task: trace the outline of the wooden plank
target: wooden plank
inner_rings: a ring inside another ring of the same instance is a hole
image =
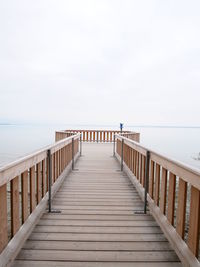
[[[132,166],[131,170],[134,175],[136,176],[136,155],[134,149],[131,148],[131,152],[132,152],[131,156],[132,160],[131,158],[132,162]]]
[[[178,200],[177,216],[176,221],[176,230],[180,236],[184,239],[185,227],[185,221],[186,209],[187,191],[187,183],[183,180],[180,177],[179,179],[179,183]]]
[[[155,194],[154,199],[157,206],[159,206],[160,189],[160,165],[158,164],[156,164],[156,168],[155,181]]]
[[[55,161],[54,165],[55,163],[54,169],[55,167],[55,172],[54,170],[55,174],[55,181],[58,177],[58,151],[54,153]]]
[[[71,261],[102,261],[100,262],[109,261],[114,261],[112,262],[121,261],[129,262],[132,261],[139,261],[143,262],[148,261],[146,262],[153,261],[179,261],[175,253],[171,251],[160,252],[148,251],[145,252],[141,251],[134,251],[130,252],[122,251],[108,251],[110,252],[102,251],[71,251],[53,250],[53,254],[51,250],[22,250],[18,256],[17,259],[42,260],[48,260]]]
[[[139,180],[140,184],[142,183],[143,169],[143,155],[141,154],[139,154],[140,158],[140,162],[139,160],[140,164],[140,176]]]
[[[81,233],[88,234],[86,233],[93,234],[101,234],[99,233],[106,234],[104,233],[111,234],[128,234],[126,233],[135,234],[160,234],[162,233],[159,227],[144,227],[136,226],[138,227],[126,226],[98,226],[74,226],[52,225],[46,226],[48,225],[43,226],[39,225],[41,226],[36,226],[34,230],[34,233],[78,233],[83,234]]]
[[[20,220],[19,203],[19,178],[18,176],[11,180],[11,236],[13,237],[18,230],[20,226]]]
[[[164,168],[162,168],[162,172],[161,185],[160,202],[160,209],[163,214],[166,214],[166,201],[167,185],[167,170]]]
[[[59,153],[60,159],[59,157],[60,165],[60,169],[59,176],[62,172],[62,148],[61,150],[60,148]],[[52,183],[53,185],[53,180]]]
[[[166,250],[168,251],[172,251],[172,249],[168,242],[117,242],[94,242],[92,241],[88,242],[82,241],[84,242],[70,241],[56,241],[52,242],[44,241],[38,241],[28,240],[23,248],[27,249],[56,250],[72,250],[76,251],[77,250],[86,251],[90,250],[95,251],[105,251],[109,250],[114,251],[145,251],[151,251],[155,250],[158,251],[162,251]]]
[[[134,200],[139,201],[137,200],[142,200],[136,195],[137,196],[128,197],[124,196],[126,197],[111,197],[110,199],[108,195],[105,199],[105,197],[98,197],[100,196],[96,197],[94,196],[89,197],[85,196],[86,197],[79,197],[73,198],[73,196],[63,196],[63,197],[56,195],[58,196],[55,196],[54,200],[72,201],[99,201],[97,202],[105,201],[109,202],[114,201],[124,201],[128,200],[129,201]]]
[[[107,234],[99,233],[101,234],[95,233],[97,234],[89,233],[47,233],[49,234],[43,233],[32,233],[30,237],[30,240],[46,240],[50,241],[54,240],[60,241],[58,240],[65,241],[74,241],[72,240],[81,241],[100,241],[98,242],[105,241],[119,242],[122,241],[147,241],[156,242],[165,241],[167,240],[163,234],[129,234],[131,233],[123,234],[111,234],[105,233]]]
[[[28,267],[26,266],[33,267],[47,267],[45,266],[52,267],[101,267],[120,267],[122,266],[122,262],[98,262],[92,261],[94,262],[82,261],[74,261],[76,262],[69,261],[71,262],[63,261],[41,261],[21,260],[17,260],[14,265],[14,267]],[[178,262],[171,262],[173,261],[167,262],[157,262],[153,261],[155,262],[145,262],[145,267],[182,267],[182,264]],[[133,267],[133,263],[135,267],[144,267],[144,262],[123,262],[123,267]]]
[[[150,169],[150,173],[149,186],[149,194],[151,197],[152,198],[153,198],[154,192],[154,167],[155,163],[151,160],[151,162],[150,167],[151,165]]]
[[[109,216],[107,215],[115,216],[113,215],[125,216],[129,216],[130,221],[131,219],[131,217],[130,217],[133,213],[133,212],[142,210],[142,206],[140,206],[133,209],[127,210],[111,210],[109,209],[105,210],[85,209],[73,209],[75,210],[69,209],[63,209],[61,210],[63,215],[75,215],[79,216],[79,218],[83,216],[84,215],[88,215],[88,218],[87,218],[89,221],[91,215],[99,215],[103,216],[104,215]],[[58,205],[57,208],[59,207]]]
[[[22,223],[24,223],[28,217],[29,213],[28,208],[28,171],[25,171],[22,175],[21,179],[22,195]]]
[[[37,204],[41,201],[42,195],[42,182],[41,167],[41,162],[37,164],[36,167],[36,175],[37,191]]]
[[[144,156],[142,156],[143,161],[143,165],[142,176],[142,185],[144,188],[145,184],[145,169],[146,165],[145,167],[146,157]]]
[[[58,206],[54,204],[54,206],[56,209],[67,210],[96,210],[94,211],[101,210],[113,210],[111,211],[118,210],[141,210],[142,206],[143,206],[141,202],[141,204],[135,205],[134,204],[134,208],[131,204],[131,206],[100,206],[102,205],[96,206],[91,206],[93,205],[87,206],[81,206],[81,209],[79,206],[73,205],[67,206],[61,205],[63,206],[59,205]]]
[[[38,223],[37,225],[44,225],[42,226],[51,225],[55,225],[60,226],[58,225],[75,226],[94,226],[92,227],[101,226],[110,226],[114,227],[117,226],[121,226],[125,227],[128,226],[139,227],[137,226],[144,227],[156,227],[158,226],[156,222],[152,220],[142,220],[142,218],[139,220],[134,220],[130,221],[126,220],[87,220],[81,219],[81,215],[79,219],[75,220],[70,219],[68,220],[62,219],[62,217],[61,215],[59,219],[50,219],[52,217],[49,217],[49,219],[50,220],[42,218]]]
[[[174,214],[175,200],[175,196],[176,180],[176,175],[175,175],[172,173],[170,173],[169,180],[169,186],[168,199],[168,203],[167,218],[169,222],[173,225],[174,225]]]
[[[137,156],[137,160],[136,173],[136,177],[139,181],[139,154],[140,153],[136,152],[137,153],[136,158]]]
[[[43,160],[42,163],[42,197],[44,197],[46,192],[46,165],[45,167],[46,163],[45,165],[45,160]],[[54,174],[55,176],[55,173]]]
[[[84,201],[85,200],[79,201],[74,201],[62,200],[62,204],[60,199],[55,199],[54,197],[53,202],[53,204],[57,204],[69,206],[72,205],[77,205],[81,207],[82,206],[100,206],[98,205],[105,206],[129,206],[133,207],[136,204],[141,204],[143,203],[140,199],[126,201],[122,200],[120,201],[96,201],[96,199],[92,200]]]
[[[6,184],[2,186],[0,186],[0,204],[1,202],[0,209],[0,253],[1,253],[7,244],[8,240],[8,236],[7,233],[8,229],[7,216],[7,186]]]
[[[195,256],[198,257],[199,253],[199,243],[200,225],[200,191],[196,188],[192,186],[191,187],[191,195],[190,210],[189,229],[188,238],[188,242],[187,242],[190,249]]]
[[[132,173],[133,171],[133,149],[131,148],[129,148],[129,166],[131,167],[129,167]]]
[[[30,170],[30,213],[32,213],[36,206],[36,182],[35,178],[36,180],[35,175],[35,166],[33,166]]]
[[[54,152],[51,156],[52,160],[52,181],[55,182],[56,181],[55,168],[55,154]]]
[[[48,182],[49,178],[49,165],[47,157],[45,161],[46,161],[46,192],[48,192],[49,188],[49,180]]]
[[[56,214],[45,214],[43,215],[43,219],[47,219],[52,220],[56,219],[65,220],[83,220],[92,221],[96,220],[101,221],[111,221],[115,220],[120,221],[139,221],[143,220],[148,221],[153,221],[153,220],[152,216],[148,215],[133,215],[133,212],[131,212],[131,215],[124,215],[121,211],[122,215],[118,214],[111,214],[115,212],[114,211],[110,212],[111,211],[107,211],[107,214],[84,214],[80,216],[80,214],[63,214],[63,213],[58,215]]]

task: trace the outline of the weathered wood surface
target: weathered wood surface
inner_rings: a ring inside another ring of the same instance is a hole
[[[119,171],[120,167],[116,160],[112,156],[112,146],[108,144],[84,144],[83,149],[83,157],[80,158],[74,170],[66,179],[54,198],[53,203],[53,208],[61,210],[61,213],[44,214],[22,249],[13,265],[15,266],[38,266],[70,266],[75,267],[84,266],[93,267],[101,266],[105,267],[120,266],[158,266],[165,267],[182,266],[178,258],[158,226],[151,215],[135,214],[134,212],[143,209],[143,204],[138,195],[136,190],[125,174]]]

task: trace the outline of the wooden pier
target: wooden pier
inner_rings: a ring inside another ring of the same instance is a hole
[[[76,164],[76,169],[65,180],[63,184],[55,196],[53,202],[53,209],[60,210],[62,213],[45,213],[33,231],[28,240],[24,245],[15,262],[14,267],[33,266],[112,266],[125,266],[144,266],[145,262],[150,266],[180,266],[179,260],[157,224],[151,215],[137,215],[133,212],[143,210],[143,204],[136,190],[131,183],[126,175],[119,171],[120,167],[119,163],[112,157],[112,146],[109,144],[83,144],[83,155]]]
[[[139,135],[128,133],[121,135],[111,132],[88,131],[81,135],[71,131],[66,133],[57,133],[56,137],[57,141],[53,147],[47,148],[51,157],[43,150],[10,166],[0,170],[0,179],[7,178],[11,183],[18,177],[16,173],[22,173],[22,197],[22,212],[22,221],[25,213],[27,219],[21,222],[20,229],[20,212],[13,209],[21,205],[18,195],[20,191],[16,184],[11,186],[11,233],[13,237],[9,242],[5,239],[9,228],[4,218],[0,232],[2,252],[0,256],[0,266],[30,267],[53,266],[89,267],[136,266],[159,266],[163,267],[172,266],[200,266],[198,259],[200,200],[199,193],[191,191],[191,199],[195,198],[197,202],[192,201],[193,210],[189,212],[192,217],[194,213],[198,216],[188,223],[184,221],[184,226],[180,216],[186,217],[186,198],[181,197],[183,207],[174,214],[176,203],[180,203],[179,194],[177,200],[171,192],[171,184],[167,185],[167,176],[164,175],[166,170],[171,171],[173,164],[177,166],[173,173],[182,171],[182,177],[191,172],[189,179],[198,188],[200,183],[196,179],[197,173],[189,169],[179,169],[183,166],[171,160],[167,165],[167,160],[152,151],[148,170],[146,170],[147,165],[146,149],[133,140],[139,140]],[[148,174],[149,178],[147,201],[148,205],[147,213],[144,214],[144,196],[145,179]],[[52,190],[52,201],[51,212],[48,211],[49,176],[51,178]],[[0,185],[0,198],[6,200],[5,187]],[[5,210],[8,206],[3,205],[0,209],[0,218],[5,215]],[[24,177],[30,179],[29,186],[24,186],[23,181]],[[179,180],[179,193],[182,189],[182,185]],[[34,176],[32,166],[36,166]],[[180,234],[180,224],[184,229]],[[187,241],[184,240],[187,231]],[[193,234],[194,240],[189,239]],[[27,167],[29,171],[25,177]],[[157,165],[152,164],[154,159]],[[8,178],[14,175],[15,179]],[[171,174],[168,179],[173,179]],[[174,221],[170,222],[172,216]],[[30,203],[25,205],[25,201]],[[17,223],[18,227],[13,227]]]

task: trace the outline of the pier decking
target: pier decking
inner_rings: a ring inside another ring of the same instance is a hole
[[[135,188],[125,173],[120,171],[120,165],[116,159],[112,155],[112,144],[83,143],[83,155],[78,160],[73,171],[66,177],[62,185],[54,197],[52,204],[52,209],[61,211],[61,213],[51,213],[45,212],[24,245],[13,264],[16,267],[66,266],[75,267],[85,266],[89,267],[134,266],[159,266],[163,267],[172,266],[182,266],[177,256],[159,227],[153,218],[150,214],[138,214],[137,211],[143,210],[143,204]]]

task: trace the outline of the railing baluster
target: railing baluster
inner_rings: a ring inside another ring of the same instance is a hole
[[[175,196],[176,180],[176,176],[172,173],[170,173],[169,182],[168,200],[168,206],[167,217],[169,222],[173,225],[174,225],[174,214],[175,200]]]
[[[144,188],[145,184],[145,166],[146,158],[143,154],[142,159],[142,163],[143,161],[142,168],[143,166],[142,173],[142,185]]]
[[[28,217],[29,213],[28,215],[28,171],[24,171],[26,172],[22,173],[21,181],[22,197],[22,223],[24,223]]]
[[[8,231],[7,214],[7,184],[2,185],[4,186],[0,186],[0,221],[0,254],[4,248],[7,244],[8,240],[7,231]]]
[[[191,193],[190,212],[189,226],[188,241],[188,245],[191,250],[196,257],[198,257],[199,253],[199,243],[200,225],[200,190],[199,190],[193,186],[191,186]]]
[[[140,175],[139,182],[142,184],[143,168],[143,157],[141,153],[140,156]]]
[[[150,153],[148,150],[146,154],[145,169],[145,187],[144,202],[144,211],[145,215],[147,211],[147,196],[149,185],[149,173],[150,157]]]
[[[121,171],[123,171],[123,164],[124,150],[124,139],[122,139],[121,144]]]
[[[161,212],[164,214],[166,214],[166,201],[167,185],[167,170],[163,167],[162,166],[162,171],[161,186],[161,191],[160,206]]]
[[[82,156],[82,135],[80,135],[80,156]]]
[[[19,202],[19,178],[18,176],[11,180],[11,236],[13,237],[20,227],[20,219]]]
[[[59,175],[59,164],[58,151],[55,152],[56,160],[56,170],[55,171],[56,175],[55,179],[57,179]]]
[[[177,210],[176,225],[176,230],[180,236],[184,239],[185,229],[185,217],[186,209],[187,191],[187,183],[183,180],[180,178],[179,177],[179,182],[178,199],[178,206]]]
[[[154,161],[151,160],[151,170],[149,182],[149,194],[151,197],[152,198],[153,198],[154,192]]]
[[[42,185],[41,174],[41,163],[39,163],[36,165],[36,169],[37,185],[37,205],[41,200],[42,194],[42,190],[41,190],[42,188],[41,183]]]
[[[45,164],[45,160],[43,160],[42,163],[42,197],[46,196],[45,195],[46,189],[45,187],[46,185],[45,178],[46,180],[45,166],[46,168]]]
[[[115,136],[114,134],[114,138],[113,149],[113,156],[115,156],[115,151],[116,143],[115,145],[116,139],[115,141]]]
[[[159,202],[160,188],[160,165],[156,163],[156,168],[155,183],[155,199],[154,199],[157,206],[159,206]]]
[[[49,210],[48,210],[50,214],[51,210],[51,191],[52,177],[52,173],[51,158],[51,151],[49,148],[47,151],[48,170],[48,192],[49,192],[48,194],[49,198],[48,203],[49,205],[48,206]]]
[[[72,170],[74,170],[74,138],[72,138]]]
[[[36,189],[35,174],[35,166],[34,166],[30,168],[30,212],[32,213],[36,206]]]

